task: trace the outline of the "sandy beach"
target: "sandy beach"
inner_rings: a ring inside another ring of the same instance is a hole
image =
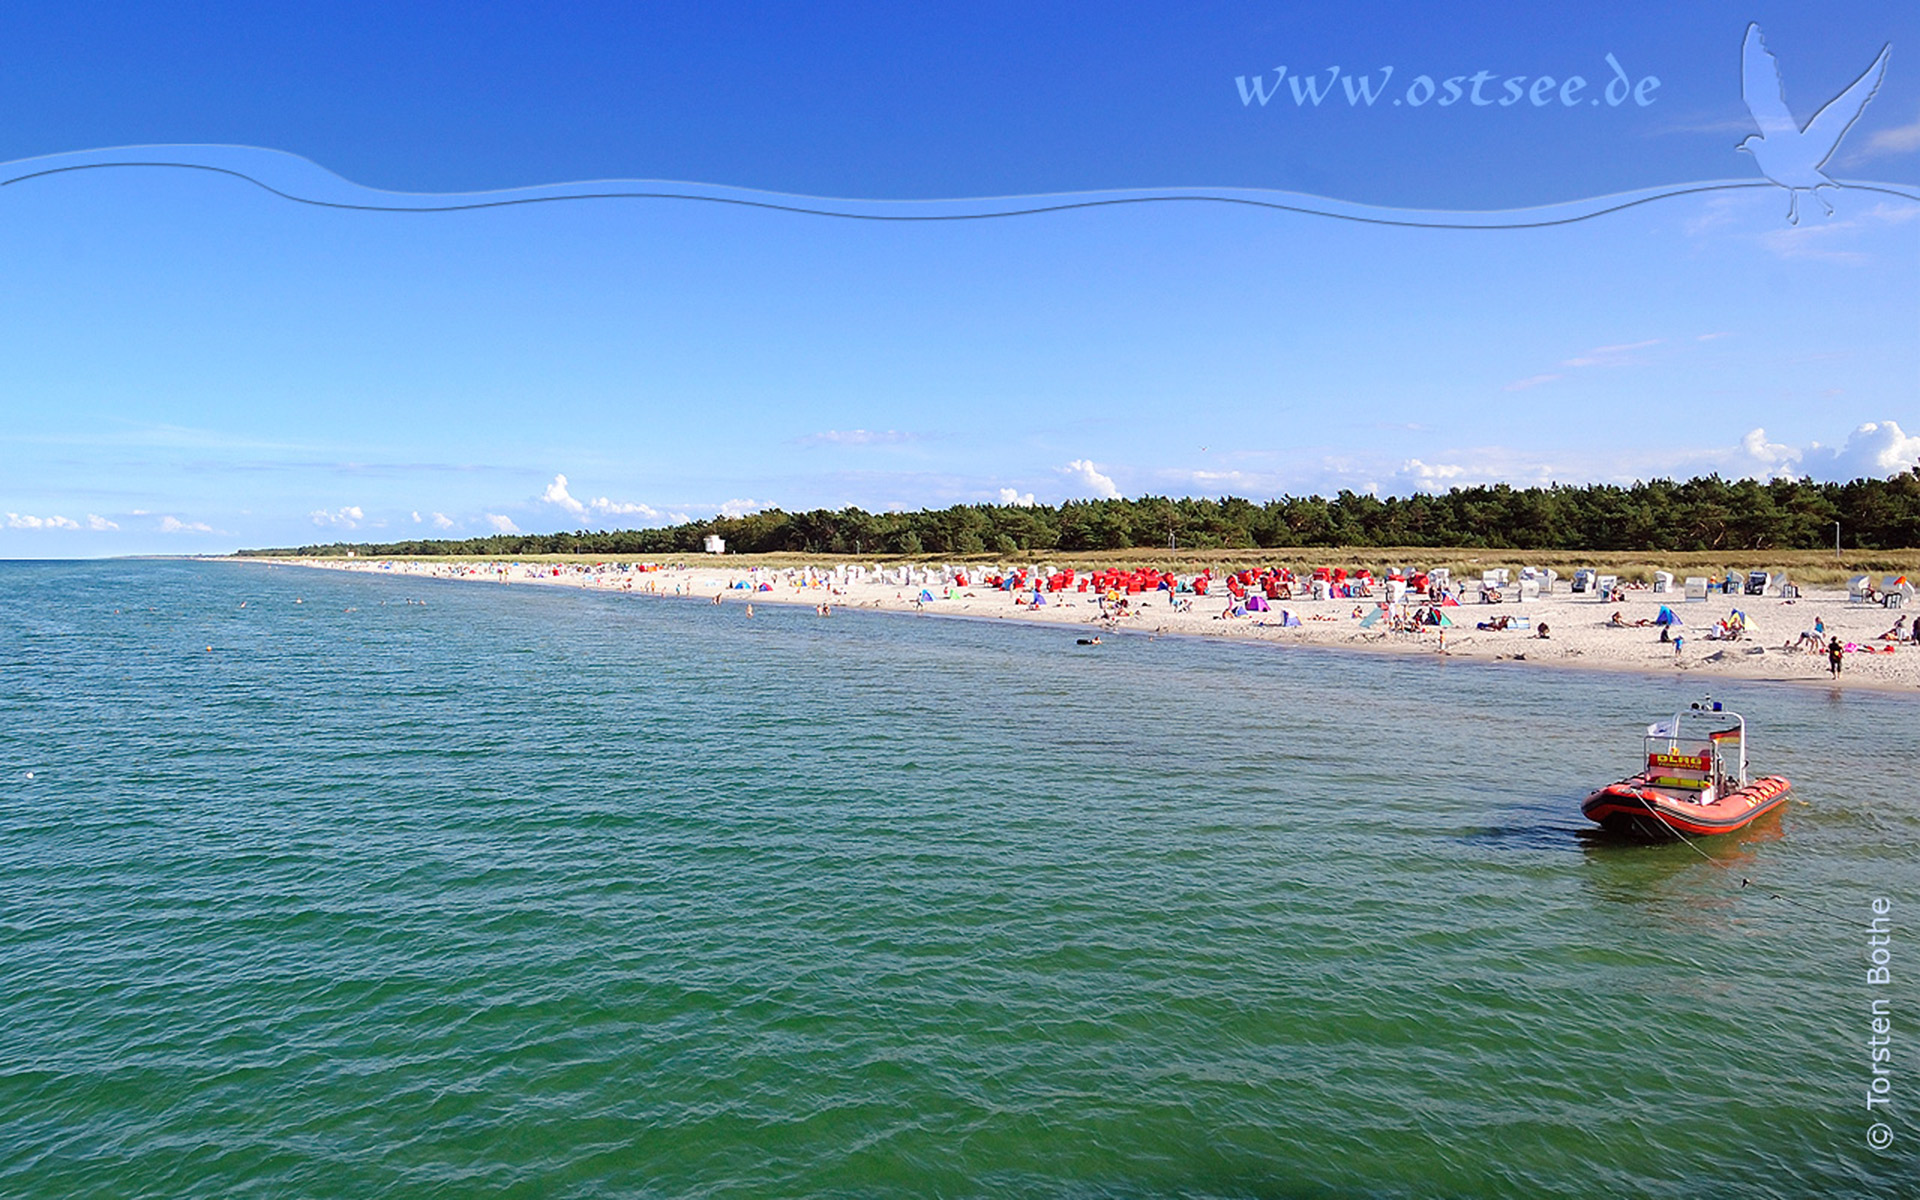
[[[958,568],[964,585],[940,567],[882,568],[891,577],[859,577],[858,568],[729,569],[722,563],[692,565],[529,563],[328,558],[274,561],[322,569],[503,585],[569,587],[725,605],[745,620],[750,607],[800,604],[827,616],[850,609],[1061,625],[1078,640],[1127,636],[1208,636],[1361,651],[1508,661],[1569,668],[1661,672],[1900,690],[1920,689],[1920,645],[1881,637],[1897,624],[1910,631],[1914,613],[1849,600],[1845,591],[1809,589],[1796,599],[1714,593],[1704,602],[1640,587],[1611,602],[1569,592],[1565,579],[1537,600],[1484,603],[1471,583],[1458,603],[1438,610],[1453,623],[1445,628],[1391,620],[1418,611],[1419,602],[1394,606],[1363,626],[1380,597],[1272,600],[1270,611],[1223,616],[1234,605],[1215,579],[1211,594],[1145,592],[1122,596],[1070,589],[1042,594],[1045,603],[1034,606],[1032,589],[1008,590],[982,585],[982,568]],[[1836,636],[1848,648],[1836,682],[1825,652],[1799,648],[1818,624],[1821,644]],[[1678,648],[1652,623],[1664,603],[1680,617]],[[1719,624],[1737,611],[1745,620],[1738,639],[1717,638]],[[1506,618],[1507,629],[1481,628]]]

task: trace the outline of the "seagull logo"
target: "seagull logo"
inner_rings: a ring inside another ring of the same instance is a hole
[[[1834,210],[1818,190],[1841,186],[1822,171],[1846,132],[1859,117],[1884,77],[1891,45],[1884,46],[1875,61],[1846,90],[1822,107],[1803,128],[1796,122],[1786,103],[1775,57],[1766,49],[1760,27],[1754,22],[1746,31],[1742,54],[1742,89],[1745,102],[1761,133],[1745,139],[1735,148],[1752,154],[1765,178],[1789,190],[1788,222],[1797,225],[1799,192],[1810,191],[1830,216]]]

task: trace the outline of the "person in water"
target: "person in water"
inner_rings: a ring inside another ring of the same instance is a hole
[[[1843,648],[1837,637],[1833,637],[1829,641],[1827,649],[1831,676],[1836,678],[1841,674],[1843,662]]]

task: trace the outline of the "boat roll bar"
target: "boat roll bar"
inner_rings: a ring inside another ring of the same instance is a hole
[[[1721,703],[1708,696],[1699,701],[1692,702],[1687,709],[1676,712],[1671,723],[1664,728],[1657,725],[1649,729],[1649,742],[1662,737],[1671,743],[1677,743],[1684,720],[1719,722],[1729,719],[1735,720],[1739,738],[1738,787],[1745,787],[1748,783],[1748,764],[1744,717],[1739,713],[1725,709]],[[1717,742],[1712,743],[1715,760],[1719,759],[1719,748]]]

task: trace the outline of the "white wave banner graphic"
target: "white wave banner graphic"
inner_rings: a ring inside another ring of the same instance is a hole
[[[0,193],[59,177],[96,172],[177,171],[216,174],[295,203],[334,209],[383,213],[457,212],[565,202],[695,202],[829,218],[889,222],[963,221],[1018,217],[1126,206],[1198,204],[1232,205],[1360,223],[1435,229],[1528,229],[1570,224],[1675,197],[1778,186],[1765,178],[1672,184],[1534,207],[1502,210],[1427,210],[1368,205],[1301,193],[1241,188],[1140,188],[1035,195],[914,200],[881,200],[798,195],[711,184],[652,180],[601,180],[472,193],[410,193],[378,190],[354,183],[299,155],[249,146],[161,145],[88,150],[0,164]],[[1920,186],[1846,181],[1840,187],[1920,201]]]

